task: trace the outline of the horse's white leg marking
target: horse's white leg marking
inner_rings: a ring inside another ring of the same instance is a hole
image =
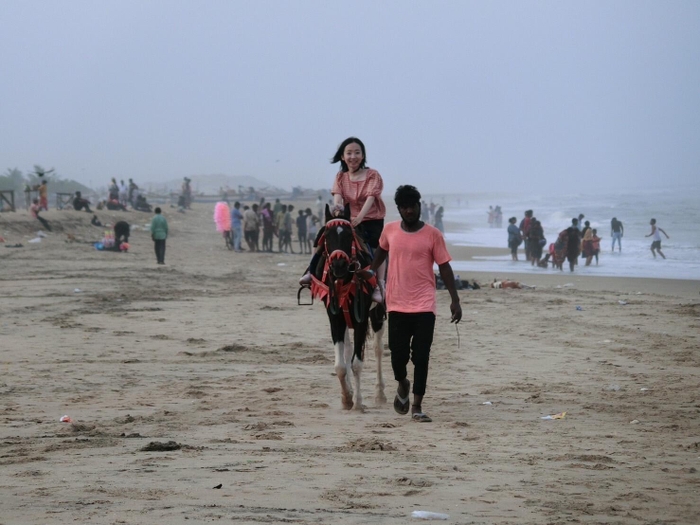
[[[356,391],[355,396],[355,410],[363,411],[364,409],[362,401],[361,386],[361,375],[362,369],[364,364],[363,361],[356,357],[353,358],[355,359],[351,361],[351,366],[355,381],[355,387]],[[354,355],[354,345],[352,350]],[[350,347],[350,345],[347,345],[346,348]]]
[[[353,405],[352,397],[353,395],[352,390],[348,388],[349,379],[348,374],[347,365],[345,357],[345,350],[346,346],[344,341],[340,341],[334,344],[335,356],[335,371],[340,383],[341,391],[341,400],[344,408],[350,410]]]
[[[383,340],[383,336],[386,324],[385,322],[379,331],[374,334],[374,347],[376,360],[377,374],[377,378],[375,388],[375,404],[380,405],[384,404],[388,401],[384,392],[385,387],[385,383],[383,379],[382,368]]]
[[[350,333],[350,329],[346,328],[345,334],[344,345],[344,360],[346,367],[346,382],[347,388],[352,399],[353,394],[353,390],[351,378],[352,370],[352,365],[353,347],[351,343]]]

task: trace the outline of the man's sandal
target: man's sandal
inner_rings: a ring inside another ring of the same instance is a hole
[[[403,415],[407,414],[410,408],[410,380],[408,382],[406,397],[404,398],[401,397],[398,389],[393,403],[394,409],[397,413]]]

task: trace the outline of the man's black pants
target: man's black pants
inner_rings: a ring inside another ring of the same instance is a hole
[[[391,353],[391,359],[394,376],[397,381],[403,381],[407,376],[407,366],[409,359],[414,363],[413,394],[421,396],[425,394],[428,372],[429,355],[432,343],[435,323],[435,316],[432,312],[414,313],[389,312],[388,320],[389,326],[389,346]]]
[[[157,263],[164,263],[165,250],[166,246],[166,239],[160,240],[154,240],[155,249],[155,253],[157,258]]]

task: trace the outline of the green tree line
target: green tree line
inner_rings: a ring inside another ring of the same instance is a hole
[[[42,179],[47,181],[49,193],[52,194],[57,192],[62,193],[73,193],[80,190],[85,196],[94,193],[90,188],[76,181],[62,177],[58,174],[54,173],[40,177],[34,172],[23,173],[21,170],[8,168],[6,172],[0,176],[0,190],[14,190],[16,199],[21,198],[22,194],[27,188],[33,188],[41,183]]]

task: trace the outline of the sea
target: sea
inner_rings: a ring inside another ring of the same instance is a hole
[[[571,219],[582,213],[602,239],[598,265],[584,266],[581,258],[574,272],[579,275],[700,280],[700,187],[646,190],[642,189],[614,193],[603,190],[594,194],[575,193],[565,194],[552,192],[535,195],[512,195],[485,194],[438,196],[431,199],[438,205],[444,205],[444,222],[449,224],[446,240],[455,245],[494,248],[507,248],[507,218],[515,216],[519,225],[526,209],[532,209],[536,218],[542,222],[548,245],[555,241],[559,233],[571,224]],[[519,262],[512,261],[509,253],[497,256],[480,256],[467,261],[454,260],[452,266],[456,273],[469,271],[492,274],[498,276],[508,273],[537,273],[559,271],[534,267],[524,261],[522,244],[519,250]],[[651,232],[650,218],[669,235],[669,240],[662,235],[662,250],[667,259],[654,258],[650,250],[651,237],[644,237]],[[614,216],[623,223],[622,252],[611,252],[610,222]],[[488,223],[489,206],[501,206],[503,213],[502,228],[490,227]],[[563,270],[569,272],[568,263]]]

